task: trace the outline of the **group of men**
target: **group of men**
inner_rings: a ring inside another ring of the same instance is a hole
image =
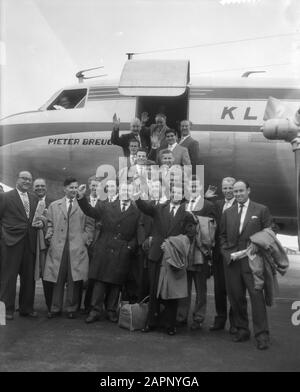
[[[14,190],[0,194],[0,221],[2,226],[0,284],[0,300],[5,303],[7,321],[14,318],[17,275],[20,275],[19,316],[37,317],[34,307],[35,280],[42,278],[49,318],[61,316],[65,290],[67,318],[74,319],[81,307],[85,290],[84,311],[88,314],[85,320],[88,324],[106,318],[112,322],[118,321],[118,308],[120,301],[137,302],[149,294],[149,310],[143,333],[164,327],[168,335],[175,335],[178,326],[187,325],[191,303],[192,281],[195,286],[196,296],[192,314],[191,330],[201,330],[206,315],[207,279],[213,269],[216,315],[211,331],[223,330],[229,316],[230,331],[235,342],[247,341],[250,336],[247,310],[246,289],[250,296],[255,337],[259,349],[269,348],[269,330],[263,292],[255,289],[253,276],[247,257],[233,261],[231,254],[246,249],[251,235],[271,226],[272,220],[268,208],[249,199],[250,187],[246,181],[227,177],[222,180],[223,199],[213,202],[206,199],[212,196],[208,192],[205,199],[202,193],[202,183],[195,173],[200,161],[199,144],[190,136],[190,121],[181,121],[181,138],[179,143],[177,133],[166,126],[166,118],[163,114],[156,115],[156,123],[146,128],[147,114],[142,114],[142,121],[135,119],[131,122],[131,132],[119,137],[119,119],[115,115],[111,140],[122,147],[128,160],[128,170],[119,174],[120,182],[116,179],[100,180],[92,176],[89,181],[90,195],[86,198],[86,187],[71,176],[64,181],[64,197],[49,204],[45,179],[38,178],[33,183],[33,193],[31,193],[32,177],[28,171],[19,172]],[[164,179],[164,172],[171,172],[176,165],[180,167],[187,165],[192,168],[187,178],[169,177],[168,184]],[[159,167],[159,177],[150,178],[149,170],[152,166]],[[207,238],[215,226],[214,238]],[[227,307],[227,295],[230,303],[229,313]],[[146,188],[137,185],[144,182]]]

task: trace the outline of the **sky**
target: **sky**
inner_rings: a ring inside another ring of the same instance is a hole
[[[191,74],[204,74],[210,72],[222,76],[239,76],[246,70],[252,69],[266,70],[268,76],[300,76],[300,0],[258,0],[254,1],[236,0],[42,0],[0,0],[1,12],[0,60],[1,66],[1,94],[0,117],[19,112],[38,108],[50,98],[54,92],[67,85],[78,83],[75,74],[82,69],[104,65],[103,73],[108,74],[108,78],[118,78],[126,59],[125,52],[144,52],[207,44],[196,48],[137,55],[136,59],[157,58],[183,58],[191,60]],[[244,39],[275,36],[277,37],[248,41]],[[223,43],[238,40],[242,42]]]

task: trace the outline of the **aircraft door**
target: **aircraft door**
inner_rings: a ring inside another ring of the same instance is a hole
[[[155,115],[159,113],[165,114],[167,118],[167,125],[172,128],[178,130],[180,121],[188,117],[188,106],[189,92],[188,85],[190,78],[190,68],[189,61],[185,60],[128,60],[125,65],[122,72],[118,89],[121,95],[137,96],[136,112],[136,116],[140,118],[142,112],[147,112],[150,118],[147,126],[155,122]]]

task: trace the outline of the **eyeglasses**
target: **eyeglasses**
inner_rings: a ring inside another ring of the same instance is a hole
[[[22,181],[32,182],[32,179],[30,178],[24,177],[20,177],[18,178],[24,180]]]

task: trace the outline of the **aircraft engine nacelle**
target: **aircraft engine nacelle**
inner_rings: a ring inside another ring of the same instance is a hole
[[[297,199],[297,210],[298,232],[298,245],[300,251],[300,109],[292,116],[287,113],[282,113],[280,103],[272,98],[270,98],[267,105],[264,119],[266,120],[262,127],[263,134],[267,139],[276,140],[283,140],[291,143],[295,156],[296,179]],[[270,113],[272,113],[275,118],[270,118]],[[277,108],[280,109],[276,113]]]
[[[264,136],[268,139],[275,140],[283,140],[289,142],[291,142],[300,135],[300,108],[293,118],[279,119],[277,118],[266,120],[262,128]]]

